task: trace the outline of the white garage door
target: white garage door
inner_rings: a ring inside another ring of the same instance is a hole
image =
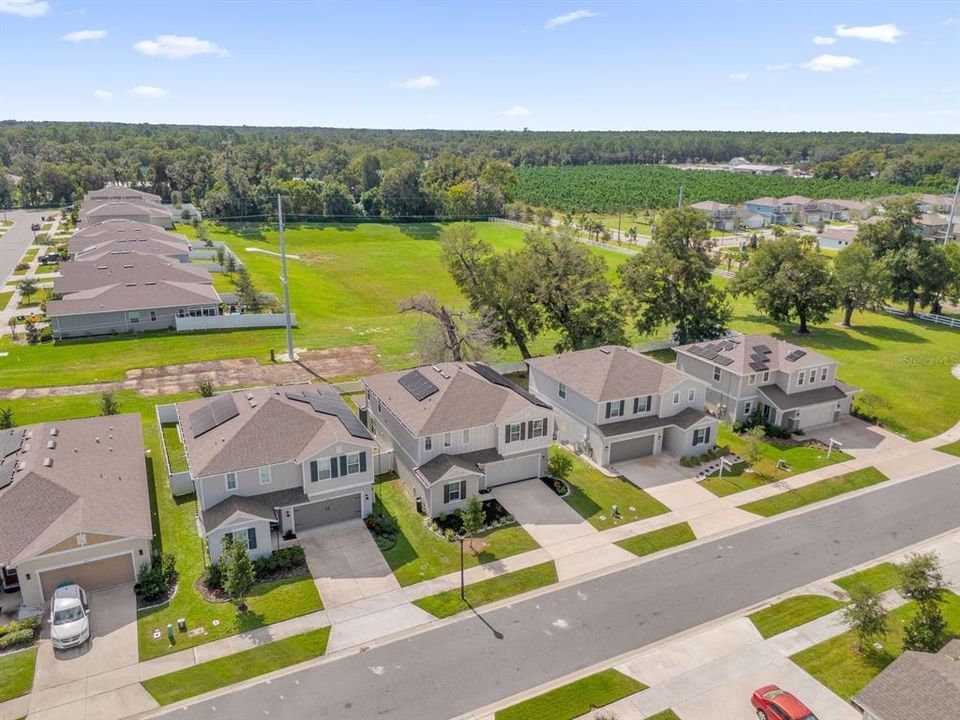
[[[799,428],[804,429],[833,422],[834,411],[836,403],[831,402],[821,405],[800,409],[800,419]]]
[[[324,525],[361,517],[361,499],[360,494],[356,494],[324,501],[320,501],[294,508],[295,531],[299,532]]]
[[[540,471],[540,454],[534,454],[485,465],[486,481],[486,487],[490,488],[507,483],[539,477]]]
[[[654,434],[644,436],[610,444],[610,452],[609,465],[614,463],[652,454],[654,446]]]

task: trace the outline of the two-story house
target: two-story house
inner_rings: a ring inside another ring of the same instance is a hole
[[[461,508],[469,497],[498,485],[542,476],[546,472],[547,454],[554,435],[555,413],[549,404],[535,397],[489,367],[480,363],[455,362],[371,376],[361,379],[365,392],[365,407],[362,414],[384,449],[392,449],[397,470],[415,496],[419,511],[433,516]]]
[[[849,414],[852,398],[858,389],[838,380],[836,374],[838,363],[826,356],[762,334],[733,336],[707,343],[685,345],[677,348],[677,368],[710,384],[706,404],[719,416],[730,422],[747,420],[758,409],[765,422],[792,430],[801,430],[838,421],[841,416]]]
[[[225,535],[245,543],[252,558],[271,554],[278,538],[335,522],[364,517],[371,513],[373,498],[373,452],[379,447],[369,432],[329,385],[302,384],[242,390],[176,404],[190,475],[195,483],[201,532],[207,541],[211,560],[217,563]]]
[[[822,212],[818,204],[810,198],[803,196],[794,195],[779,198],[777,212],[792,224],[798,223],[815,224],[819,223],[822,218]]]
[[[736,215],[737,209],[735,206],[714,201],[704,201],[691,204],[690,208],[698,211],[707,216],[713,229],[721,231],[731,231],[735,229],[737,225],[737,220]]]
[[[665,450],[679,456],[698,455],[711,449],[716,438],[717,420],[704,412],[707,383],[625,347],[607,346],[528,360],[530,390],[555,406],[560,412],[558,426],[560,439],[581,448],[603,466],[639,457],[658,454]]]

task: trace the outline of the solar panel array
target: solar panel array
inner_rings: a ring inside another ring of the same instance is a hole
[[[418,370],[414,370],[398,378],[399,384],[419,402],[436,393],[438,390],[437,386],[428,379]]]
[[[13,481],[13,476],[16,470],[17,462],[11,461],[0,466],[0,490],[10,485]]]
[[[25,431],[22,429],[14,429],[0,435],[0,460],[20,450],[23,440]]]
[[[221,425],[239,414],[233,394],[226,394],[217,397],[201,408],[191,413],[188,417],[194,439]]]
[[[517,385],[510,380],[488,366],[478,363],[472,363],[467,366],[485,379],[492,383],[506,388],[511,390],[530,402],[540,407],[551,409],[551,406]]]
[[[766,354],[771,354],[772,350],[768,346],[761,344],[762,345],[757,345],[752,348],[755,352]]]
[[[760,363],[766,363],[768,358],[764,355],[759,353],[755,353],[750,355],[750,359],[755,362]]]
[[[752,362],[748,365],[756,372],[765,371],[769,369],[767,364],[755,362]]]
[[[715,360],[717,363],[723,366],[728,366],[734,362],[733,358],[728,357],[724,356],[718,356]]]
[[[359,418],[350,411],[336,393],[324,394],[314,388],[308,388],[296,391],[285,392],[286,397],[291,400],[310,404],[313,410],[317,413],[337,417],[350,434],[354,437],[371,440],[372,436],[365,426],[360,422]]]
[[[806,351],[800,350],[799,349],[793,351],[787,355],[785,359],[790,362],[794,362],[807,354]]]

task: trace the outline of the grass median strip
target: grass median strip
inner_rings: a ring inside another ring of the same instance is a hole
[[[960,456],[960,440],[936,448],[938,451],[956,456]]]
[[[293,636],[144,681],[143,686],[160,705],[165,705],[227,686],[324,655],[329,637],[330,627],[322,628]]]
[[[821,595],[799,595],[782,601],[753,613],[748,616],[764,639],[769,638],[833,612],[845,606],[845,603],[830,597]]]
[[[439,618],[445,618],[469,609],[471,605],[476,607],[542,587],[556,583],[558,579],[554,562],[548,562],[475,583],[466,586],[465,595],[469,604],[461,600],[459,588],[430,596],[414,601],[415,605]]]
[[[0,697],[0,703],[22,696],[30,692],[33,683],[38,647],[34,647],[0,656]]]
[[[865,587],[878,594],[897,587],[900,583],[900,574],[894,563],[885,562],[837,579],[832,582],[849,593],[855,587]]]
[[[682,522],[645,533],[615,543],[620,547],[638,556],[642,556],[654,553],[664,549],[687,543],[695,540],[696,536],[687,522]]]
[[[888,480],[888,477],[875,468],[869,467],[812,483],[799,488],[739,506],[743,510],[767,517],[782,513]]]
[[[646,689],[644,684],[613,669],[608,669],[557,688],[497,712],[495,716],[496,720],[541,720],[545,718],[552,720],[571,720],[587,713],[593,709],[603,707],[618,700]]]

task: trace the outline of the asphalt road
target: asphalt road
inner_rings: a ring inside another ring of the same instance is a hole
[[[424,720],[450,718],[579,669],[641,647],[807,583],[941,534],[960,525],[960,469],[950,468],[669,555],[664,558],[483,614],[483,619],[469,619],[237,691],[169,713],[165,716],[215,719],[288,718],[360,719],[391,718]]]
[[[35,233],[30,228],[33,223],[40,223],[40,217],[46,212],[37,210],[8,210],[6,214],[7,218],[15,223],[0,240],[0,286],[6,281],[14,270],[17,263],[25,251],[32,243]]]

